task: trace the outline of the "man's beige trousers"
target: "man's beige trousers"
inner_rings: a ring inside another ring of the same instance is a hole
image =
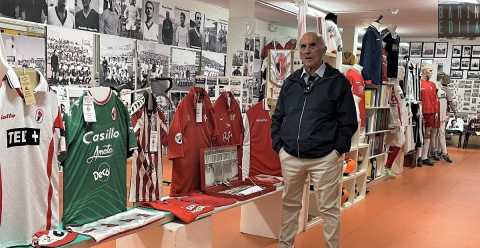
[[[340,202],[341,192],[340,185],[342,174],[342,167],[336,162],[339,158],[337,151],[333,151],[324,157],[317,159],[300,159],[290,155],[282,149],[279,154],[281,162],[283,176],[285,185],[282,197],[283,201],[282,208],[282,223],[279,241],[279,248],[289,248],[293,247],[294,241],[298,228],[299,213],[302,207],[302,201],[304,185],[308,175],[310,174],[311,181],[314,186],[315,196],[310,199],[316,202],[317,212],[323,220],[323,232],[327,248],[339,248],[340,222]]]

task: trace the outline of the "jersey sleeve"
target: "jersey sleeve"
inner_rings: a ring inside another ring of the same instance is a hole
[[[159,109],[158,114],[159,129],[161,145],[167,146],[168,144],[168,129],[167,120],[165,114],[161,111]]]
[[[68,114],[64,114],[63,121],[64,129],[65,141],[67,150],[63,153],[58,156],[59,161],[61,162],[64,167],[65,165],[63,162],[67,159],[68,155],[68,151],[69,147],[77,137],[80,129],[82,124],[84,124],[82,107],[80,107],[82,100],[78,100],[71,107],[69,116]]]
[[[168,145],[168,158],[171,159],[179,158],[184,156],[184,122],[183,118],[182,104],[180,104],[175,113],[172,122],[172,124],[168,133],[167,141]]]
[[[244,131],[243,142],[242,164],[242,179],[244,180],[249,176],[250,164],[250,128],[248,116],[249,115],[245,115],[243,122]]]
[[[127,131],[127,158],[131,157],[136,149],[138,148],[137,145],[137,141],[135,133],[135,131],[132,126],[132,121],[128,112],[125,106],[121,101],[122,100],[118,99],[119,103],[118,106],[121,111],[123,111],[123,116],[125,116],[125,120]]]

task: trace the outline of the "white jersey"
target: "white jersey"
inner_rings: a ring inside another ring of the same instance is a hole
[[[76,227],[69,227],[69,229],[75,232],[92,237],[96,241],[98,242],[120,233],[123,233],[130,230],[136,229],[162,219],[171,215],[168,213],[155,210],[134,208],[117,214],[82,226]]]
[[[188,28],[186,27],[184,27],[178,26],[176,32],[176,41],[178,42],[177,46],[182,47],[187,47],[188,32]]]
[[[5,247],[31,244],[32,236],[36,231],[54,228],[58,223],[59,217],[57,149],[58,136],[55,132],[63,126],[56,96],[53,92],[49,92],[47,82],[39,72],[40,81],[35,90],[36,105],[31,106],[25,105],[19,79],[10,67],[7,72],[7,80],[1,83],[0,90],[0,136],[3,140],[0,144],[0,163],[1,189],[0,194],[1,198],[0,211],[0,247]]]
[[[143,38],[144,40],[157,41],[158,41],[159,28],[158,24],[154,23],[152,24],[150,28],[147,26],[145,22],[142,22]]]
[[[62,27],[67,28],[74,28],[74,22],[75,18],[74,18],[73,14],[68,11],[67,10],[66,19],[62,22],[57,14],[55,7],[50,7],[48,10],[48,24]]]

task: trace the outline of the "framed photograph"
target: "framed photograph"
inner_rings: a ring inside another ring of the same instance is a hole
[[[401,42],[399,45],[399,58],[402,59],[404,59],[402,58],[409,55],[410,47],[410,43],[406,42]]]
[[[421,59],[421,68],[423,68],[423,65],[432,65],[433,63],[433,59]]]
[[[461,58],[461,68],[462,70],[466,70],[470,69],[470,58]]]
[[[448,42],[435,42],[435,53],[434,57],[437,58],[447,58],[448,52]]]
[[[472,53],[472,46],[462,46],[462,57],[471,57]]]
[[[422,52],[423,44],[422,42],[411,42],[410,45],[410,57],[420,57],[422,56]]]
[[[480,70],[480,58],[472,58],[470,64],[470,70],[475,71],[476,71]]]
[[[450,77],[453,79],[463,79],[463,71],[461,70],[451,70]]]
[[[454,70],[459,70],[461,65],[461,58],[452,58],[451,61],[451,69]]]
[[[479,79],[480,77],[480,71],[468,71],[467,74],[467,79]]]
[[[460,45],[453,45],[452,48],[452,57],[461,57],[462,55],[462,46]]]
[[[422,57],[434,57],[435,43],[431,42],[424,42],[423,45],[422,53]]]
[[[480,58],[480,45],[476,45],[472,46],[472,57],[476,57]]]

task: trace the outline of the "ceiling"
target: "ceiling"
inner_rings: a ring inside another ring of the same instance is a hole
[[[384,16],[382,23],[386,26],[390,24],[398,24],[397,32],[404,37],[437,37],[437,10],[438,0],[388,0],[339,0],[335,1],[329,0],[308,0],[309,4],[319,9],[338,14],[339,26],[343,27],[362,26],[366,26],[373,21],[380,15]],[[296,16],[258,4],[257,3],[255,16],[260,19],[285,26],[296,27]],[[288,10],[295,12],[295,5],[293,0],[264,0],[264,1]],[[217,5],[228,9],[229,5],[229,0],[203,0],[202,1]],[[307,26],[315,26],[315,18],[309,17]],[[392,11],[398,9],[398,14],[393,16]],[[236,1],[244,1],[242,0],[233,0]]]

